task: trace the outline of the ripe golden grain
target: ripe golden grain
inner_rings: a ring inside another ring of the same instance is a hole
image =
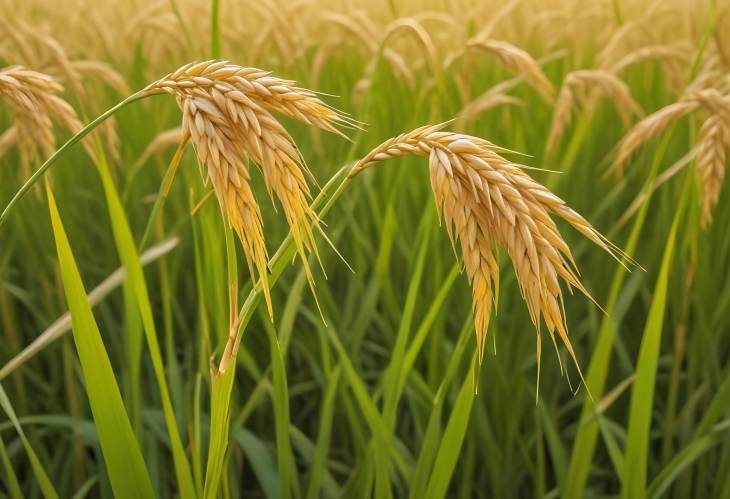
[[[189,137],[194,144],[203,176],[211,180],[222,210],[241,241],[252,277],[257,273],[263,284],[270,315],[272,310],[267,277],[267,255],[259,206],[250,185],[250,176],[247,159],[253,160],[262,170],[269,195],[275,194],[281,204],[312,289],[314,284],[307,260],[309,252],[317,252],[312,229],[320,230],[319,219],[309,206],[310,192],[305,178],[306,164],[290,135],[270,112],[277,112],[319,128],[341,134],[336,126],[351,126],[355,123],[320,100],[314,93],[296,86],[294,82],[274,77],[268,72],[253,68],[245,68],[222,61],[206,61],[187,65],[146,87],[142,93],[149,94],[166,92],[174,95],[183,114],[184,143]],[[202,171],[203,165],[208,165],[207,176]]]
[[[711,113],[720,113],[727,119],[730,115],[730,100],[715,89],[710,88],[696,91],[691,91],[679,101],[666,106],[648,116],[634,126],[624,137],[619,144],[616,156],[611,166],[611,170],[618,175],[623,175],[626,164],[633,153],[644,144],[661,133],[682,118],[702,108]]]
[[[702,192],[701,203],[701,226],[706,229],[711,223],[714,209],[719,199],[725,173],[727,148],[730,144],[730,132],[727,119],[719,114],[714,114],[705,120],[700,130],[697,145],[697,157],[696,168]]]
[[[71,68],[78,74],[82,76],[87,76],[91,78],[95,81],[99,81],[104,83],[122,96],[130,95],[131,91],[127,83],[120,73],[107,63],[91,60],[70,61]]]
[[[610,71],[616,73],[620,72],[631,66],[638,64],[657,61],[679,63],[686,66],[689,62],[689,52],[686,48],[675,45],[650,45],[638,49],[626,55],[610,67]]]
[[[504,247],[512,260],[522,294],[537,330],[538,362],[540,354],[540,325],[543,320],[554,343],[556,333],[575,361],[575,354],[569,339],[563,311],[560,280],[589,296],[580,279],[570,248],[563,239],[550,215],[555,215],[566,221],[594,243],[615,256],[621,254],[580,215],[569,207],[559,198],[524,172],[520,166],[509,161],[497,153],[502,149],[483,139],[466,135],[441,131],[445,123],[420,128],[388,140],[370,152],[354,166],[350,176],[355,176],[373,163],[397,157],[413,155],[429,157],[431,183],[439,214],[442,218],[454,247],[458,239],[462,250],[463,262],[473,293],[473,308],[480,359],[483,354],[493,302],[496,306],[499,283],[499,268],[495,254],[498,246]]]
[[[13,136],[20,154],[21,170],[24,177],[29,176],[33,165],[42,156],[49,156],[56,150],[53,129],[53,121],[73,133],[81,129],[81,125],[73,108],[56,94],[62,91],[63,87],[48,75],[17,66],[13,66],[0,70],[0,97],[6,102],[13,116],[15,133],[4,137],[4,141],[9,142]],[[93,142],[85,141],[85,145],[89,154],[94,155]]]
[[[544,73],[535,59],[527,52],[507,42],[493,40],[481,41],[473,40],[469,43],[469,47],[483,50],[494,55],[503,65],[519,74],[523,76],[526,81],[531,84],[542,98],[549,103],[554,103],[555,99],[555,88]]]
[[[564,81],[554,110],[553,117],[546,145],[546,153],[550,155],[554,153],[571,119],[571,112],[577,100],[583,101],[585,107],[591,108],[594,104],[595,95],[601,95],[612,101],[626,127],[632,114],[642,115],[643,111],[639,105],[634,99],[627,84],[612,73],[602,70],[577,70],[568,74]]]

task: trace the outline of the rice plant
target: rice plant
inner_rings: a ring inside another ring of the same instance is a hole
[[[498,1],[209,1],[0,0],[0,439],[0,497],[178,497],[193,498],[482,497],[591,498],[730,497],[730,311],[727,166],[730,126],[730,6],[720,0]]]

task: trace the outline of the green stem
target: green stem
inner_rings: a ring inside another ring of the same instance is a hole
[[[211,54],[212,58],[216,59],[220,58],[221,54],[220,23],[219,25],[219,0],[211,0]]]
[[[691,82],[696,77],[699,71],[702,60],[702,57],[715,27],[716,13],[716,0],[709,0],[709,8],[706,19],[705,28],[692,64],[689,81]]]
[[[181,14],[177,4],[177,0],[170,0],[171,8],[179,24],[185,38],[188,49],[193,50],[193,45],[192,38],[189,30]]]
[[[209,450],[204,489],[204,499],[217,498],[220,478],[225,467],[225,459],[230,428],[230,402],[237,363],[236,356],[246,327],[252,316],[263,293],[262,280],[258,280],[242,305],[238,317],[239,321],[233,349],[234,353],[225,370],[212,369],[211,414]],[[321,220],[351,182],[346,179],[352,165],[346,165],[334,174],[311,205]],[[268,285],[273,286],[295,254],[296,248],[290,232],[268,263],[271,271]]]
[[[621,11],[620,0],[613,0],[612,5],[613,3],[613,7],[614,15],[617,25],[620,26],[624,24],[622,13]]]

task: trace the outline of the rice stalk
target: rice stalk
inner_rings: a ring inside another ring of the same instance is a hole
[[[75,60],[70,62],[70,66],[75,72],[81,76],[87,76],[96,81],[102,82],[122,96],[130,95],[132,93],[128,84],[118,71],[114,69],[111,65],[104,62],[93,60]]]
[[[660,62],[669,86],[674,90],[681,89],[684,85],[686,81],[686,75],[689,69],[691,62],[687,48],[682,46],[676,45],[651,45],[640,48],[626,55],[616,62],[610,69],[610,71],[617,74],[632,66],[649,62]]]
[[[478,32],[474,38],[477,40],[486,40],[492,37],[494,31],[506,17],[510,15],[515,8],[520,4],[520,0],[511,0],[505,3],[496,11],[490,14],[488,18],[489,22]]]
[[[13,146],[17,140],[17,130],[14,125],[12,125],[0,135],[0,157],[4,156]]]
[[[611,72],[618,73],[631,66],[647,62],[672,62],[686,65],[690,62],[688,53],[685,47],[681,47],[676,45],[650,45],[638,49],[624,56],[610,67]]]

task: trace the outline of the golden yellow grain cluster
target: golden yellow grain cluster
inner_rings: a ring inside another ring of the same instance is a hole
[[[63,90],[62,86],[49,76],[20,66],[14,66],[0,70],[0,97],[7,105],[13,115],[13,126],[0,135],[0,155],[13,145],[17,145],[20,155],[21,170],[24,177],[29,176],[36,162],[52,154],[57,147],[52,123],[57,123],[72,133],[76,132],[82,127],[73,108],[57,94]]]
[[[496,306],[499,283],[499,267],[496,255],[497,247],[504,247],[512,261],[522,294],[538,332],[538,360],[540,349],[540,325],[543,320],[554,343],[556,333],[575,360],[575,354],[569,339],[563,311],[563,301],[560,280],[589,296],[581,281],[570,249],[560,234],[551,214],[563,219],[590,240],[612,254],[616,254],[612,246],[579,214],[567,206],[564,201],[527,175],[520,166],[499,155],[502,149],[483,139],[467,135],[442,131],[444,124],[423,127],[388,140],[370,152],[354,166],[351,176],[356,175],[373,163],[397,157],[413,155],[428,157],[432,189],[438,209],[453,244],[460,243],[464,265],[473,293],[473,306],[479,355],[483,354],[493,302]]]
[[[307,74],[312,87],[320,87],[328,65],[358,57],[348,88],[355,109],[368,113],[378,102],[365,98],[386,73],[412,95],[415,109],[427,106],[433,116],[439,111],[435,97],[454,97],[457,129],[468,131],[483,124],[477,119],[485,112],[501,106],[520,106],[519,112],[531,112],[517,86],[524,82],[541,97],[529,105],[541,106],[550,123],[544,134],[546,156],[553,162],[573,130],[573,113],[581,108],[590,122],[601,99],[608,101],[627,131],[611,154],[612,170],[621,175],[638,149],[688,115],[698,118],[692,153],[701,191],[701,225],[708,228],[721,195],[730,141],[730,83],[729,8],[722,5],[713,17],[715,36],[710,40],[697,39],[704,27],[694,13],[700,3],[671,0],[644,2],[531,2],[517,1],[390,2],[387,10],[366,0],[330,0],[287,2],[221,2],[221,39],[224,54],[292,74]],[[121,74],[152,80],[163,72],[180,67],[146,87],[140,95],[173,94],[183,115],[181,127],[161,133],[141,155],[145,159],[174,142],[194,145],[203,178],[211,182],[225,218],[238,235],[252,276],[261,279],[271,314],[267,269],[268,255],[261,212],[251,184],[251,162],[259,167],[269,193],[281,206],[311,287],[315,286],[307,258],[317,251],[314,238],[321,224],[312,208],[307,165],[291,135],[275,116],[281,115],[331,133],[359,124],[322,101],[316,93],[260,69],[214,60],[185,64],[210,54],[210,2],[203,0],[104,3],[68,0],[51,5],[41,0],[0,0],[0,28],[8,35],[0,40],[0,58],[42,71],[37,73],[16,65],[0,71],[0,95],[10,108],[14,124],[0,135],[0,155],[17,144],[24,174],[56,149],[53,122],[74,133],[81,127],[73,108],[58,96],[62,81],[84,116],[109,92],[128,96],[130,84]],[[504,150],[474,136],[445,132],[440,125],[423,127],[383,143],[359,162],[352,174],[377,161],[410,154],[429,157],[433,192],[453,242],[459,241],[473,294],[479,349],[482,353],[499,278],[495,248],[504,247],[510,255],[535,326],[544,321],[572,352],[565,325],[559,280],[585,293],[571,254],[550,215],[562,218],[599,246],[614,253],[614,248],[577,213],[499,153]],[[671,100],[645,116],[630,85],[637,74],[648,74],[658,68]],[[113,122],[103,124],[108,154],[115,158],[122,147]],[[497,84],[485,85],[475,75],[497,75]],[[499,81],[506,71],[514,77]],[[44,12],[44,23],[33,22]]]
[[[262,281],[270,314],[272,310],[268,286],[267,267],[268,257],[259,207],[250,184],[249,158],[261,168],[269,194],[277,197],[282,207],[310,284],[314,285],[307,258],[309,253],[317,251],[313,231],[319,229],[319,219],[309,205],[311,197],[305,176],[308,172],[305,162],[291,136],[271,113],[276,112],[328,131],[340,133],[336,126],[350,126],[352,121],[320,100],[314,93],[296,86],[293,81],[280,79],[263,70],[237,66],[224,61],[205,61],[186,65],[143,89],[143,94],[168,93],[174,95],[183,114],[183,145],[190,139],[195,147],[203,178],[210,179],[227,221],[240,237],[252,276],[257,275]],[[208,166],[207,172],[202,171],[203,164]]]

